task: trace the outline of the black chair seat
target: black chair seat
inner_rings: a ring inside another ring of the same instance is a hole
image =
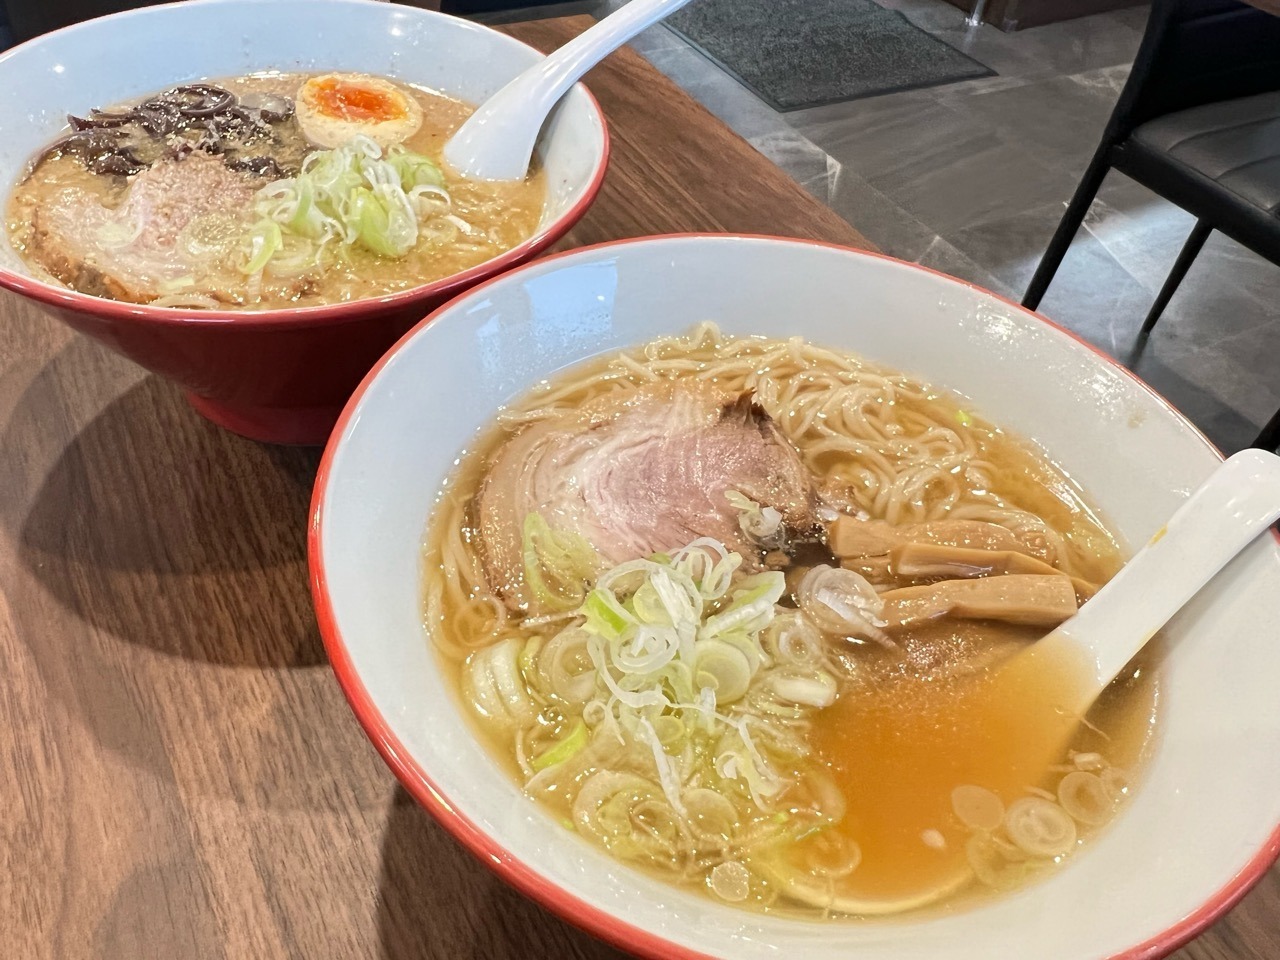
[[[1094,154],[1023,297],[1024,306],[1037,308],[1110,169],[1123,173],[1195,216],[1195,223],[1140,329],[1138,344],[1144,342],[1210,235],[1216,230],[1280,265],[1280,17],[1254,5],[1258,0],[1151,0],[1151,14],[1131,71]],[[1253,444],[1270,450],[1280,444],[1280,415],[1278,411]]]
[[[1266,213],[1280,216],[1280,90],[1249,97],[1182,110],[1139,125],[1132,133],[1132,138],[1140,148],[1163,154],[1196,175],[1210,180]]]

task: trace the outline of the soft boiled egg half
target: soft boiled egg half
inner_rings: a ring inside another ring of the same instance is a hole
[[[304,135],[314,145],[326,148],[340,147],[357,135],[367,136],[384,148],[407,139],[419,129],[423,121],[422,108],[410,92],[386,80],[363,74],[344,74],[332,73],[309,78],[299,89],[296,99],[296,117]]]

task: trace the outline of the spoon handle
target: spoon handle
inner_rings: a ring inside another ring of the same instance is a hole
[[[1055,631],[1087,653],[1096,672],[1097,694],[1118,674],[1143,645],[1225,565],[1280,517],[1280,457],[1252,448],[1229,457],[1150,540],[1077,614]]]
[[[444,146],[444,158],[455,170],[470,178],[497,181],[521,180],[525,176],[537,138],[547,116],[558,101],[589,69],[640,31],[687,4],[691,0],[632,0],[516,77],[481,104]]]
[[[625,5],[553,52],[535,68],[541,76],[537,109],[545,115],[573,84],[602,59],[644,29],[686,5],[691,0],[630,0]]]

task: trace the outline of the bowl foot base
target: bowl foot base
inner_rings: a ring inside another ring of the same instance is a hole
[[[185,395],[189,403],[200,415],[219,426],[251,439],[267,443],[295,445],[324,445],[341,412],[342,406],[294,407],[258,407],[238,405],[227,405],[189,392]]]

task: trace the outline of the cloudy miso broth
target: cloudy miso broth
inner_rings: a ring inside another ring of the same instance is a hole
[[[442,163],[442,147],[475,107],[451,97],[378,76],[266,72],[183,84],[127,104],[105,105],[81,118],[38,156],[9,198],[4,217],[13,248],[37,274],[87,294],[163,306],[260,309],[320,305],[391,294],[458,274],[500,255],[535,234],[546,198],[545,174],[536,165],[525,180],[499,183],[468,180]],[[332,117],[306,106],[303,90],[327,77],[342,77],[349,86],[394,99],[398,115],[378,113],[372,94],[335,101],[334,83],[320,89],[320,104],[342,115]]]

